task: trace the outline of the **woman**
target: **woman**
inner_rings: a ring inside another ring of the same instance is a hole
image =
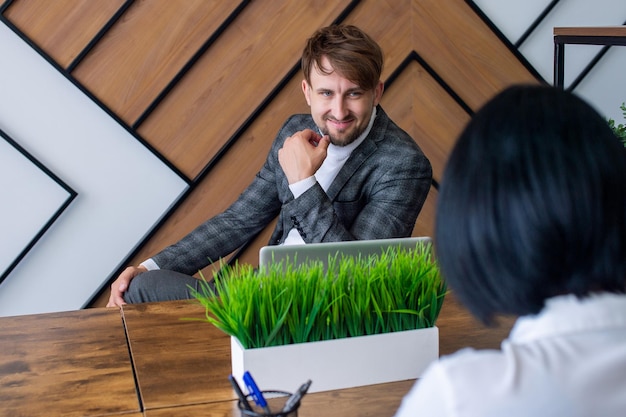
[[[500,93],[476,113],[456,143],[445,169],[438,200],[435,241],[441,271],[458,299],[479,319],[489,325],[501,314],[520,316],[499,351],[464,349],[431,365],[405,398],[396,416],[624,416],[626,407],[626,151],[601,116],[585,102],[569,93],[548,86],[514,86]]]

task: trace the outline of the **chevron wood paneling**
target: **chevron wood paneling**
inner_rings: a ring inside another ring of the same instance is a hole
[[[387,113],[417,141],[433,164],[435,181],[439,180],[449,152],[459,132],[479,106],[510,83],[537,82],[531,72],[475,12],[467,0],[445,0],[280,1],[162,0],[93,2],[89,0],[13,0],[4,14],[20,31],[61,66],[74,79],[190,181],[192,189],[126,263],[136,263],[185,235],[197,224],[227,207],[244,189],[261,166],[277,130],[289,114],[309,111],[301,92],[301,73],[297,65],[304,42],[316,28],[340,21],[360,26],[381,44],[386,60],[382,79],[388,81],[382,103]],[[437,194],[434,186],[415,226],[414,235],[432,235]],[[271,225],[237,256],[241,262],[257,263],[258,248],[268,240]],[[92,301],[93,306],[105,305],[107,291]],[[69,67],[83,51],[84,58]]]
[[[182,68],[217,30],[220,26],[237,8],[239,2],[212,0],[135,1],[120,20],[92,50],[73,72],[75,78],[102,100],[106,105],[130,125],[134,123]]]
[[[433,68],[445,81],[472,109],[476,109],[496,93],[512,83],[536,82],[535,78],[520,62],[515,56],[472,10],[464,0],[417,0],[410,3],[415,50],[428,61]]]

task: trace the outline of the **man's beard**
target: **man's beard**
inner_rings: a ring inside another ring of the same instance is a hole
[[[325,127],[322,129],[320,129],[323,135],[328,135],[330,139],[331,144],[336,146],[343,147],[348,145],[352,143],[359,137],[363,130],[356,130],[352,131],[349,135],[342,139],[338,138],[334,135],[330,134],[327,128]]]

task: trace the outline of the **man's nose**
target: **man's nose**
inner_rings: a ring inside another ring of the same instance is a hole
[[[348,112],[346,103],[343,97],[338,96],[333,100],[332,109],[332,113],[334,118],[338,120],[342,120],[347,116],[349,112]]]

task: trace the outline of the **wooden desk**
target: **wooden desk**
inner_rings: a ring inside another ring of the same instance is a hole
[[[441,310],[437,323],[439,330],[440,344],[439,348],[440,356],[453,353],[463,348],[468,347],[479,349],[499,349],[501,343],[508,335],[515,321],[515,317],[501,317],[497,320],[498,324],[497,327],[486,327],[476,320],[465,308],[461,306],[452,293],[447,295]]]
[[[156,417],[176,415],[195,416],[238,416],[234,394],[226,378],[230,372],[230,346],[229,337],[206,322],[180,320],[184,318],[204,318],[204,309],[192,300],[123,306],[123,314],[146,417]],[[326,392],[308,394],[302,404],[298,416],[392,416],[415,380],[413,380]],[[440,330],[440,354],[452,353],[463,347],[488,348],[498,348],[502,339],[508,335],[513,319],[504,319],[499,328],[485,328],[478,323],[449,295],[445,301],[437,324]]]
[[[226,378],[231,371],[229,337],[205,321],[184,319],[204,319],[204,309],[194,300],[124,306],[121,310],[100,308],[72,312],[0,318],[0,416],[91,416],[122,415],[126,417],[201,416],[239,416],[234,394]],[[415,380],[307,394],[298,413],[300,417],[327,416],[392,416]],[[467,346],[479,348],[498,348],[514,320],[504,320],[500,328],[488,329],[481,326],[457,304],[453,296],[447,296],[438,323],[440,334],[440,353],[447,354]]]
[[[236,398],[227,378],[231,371],[229,336],[206,322],[187,320],[183,320],[187,318],[203,319],[205,314],[204,308],[194,301],[178,301],[174,302],[150,303],[123,306],[122,312],[127,332],[129,344],[136,372],[137,381],[143,406],[146,410],[183,405],[231,400]]]
[[[413,384],[413,380],[402,381],[333,391],[306,394],[298,411],[298,417],[393,417],[401,400]],[[172,408],[156,410],[148,410],[144,413],[146,417],[169,417],[175,415],[190,417],[214,417],[241,416],[234,400],[225,402],[177,407],[174,412]]]
[[[71,312],[0,318],[0,416],[61,416],[66,417],[130,413],[125,416],[140,416],[140,408],[124,331],[119,311],[115,309],[94,309]]]
[[[554,85],[560,88],[564,88],[564,64],[565,44],[571,44],[594,45],[605,45],[601,51],[590,64],[592,66],[604,55],[610,46],[626,46],[626,26],[609,26],[607,27],[556,27],[553,29],[554,41]]]

